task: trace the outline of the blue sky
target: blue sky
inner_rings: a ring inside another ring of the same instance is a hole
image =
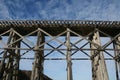
[[[120,20],[120,5],[120,0],[0,0],[0,19],[8,19],[12,20],[17,19],[42,19],[47,20],[65,19],[69,20],[73,19],[82,20]]]
[[[0,0],[0,20],[29,20],[27,19],[32,20],[99,20],[120,21],[120,0]],[[56,61],[47,62],[46,60],[45,66],[46,70],[45,73],[47,74],[55,80],[66,80],[66,65],[62,66],[60,65],[67,64],[63,61]],[[91,74],[90,65],[91,67],[90,62],[81,62],[75,61],[77,62],[73,62],[73,66],[74,70],[73,69],[74,75],[74,80],[90,80],[91,77],[90,72]],[[111,80],[115,80],[114,73],[112,70],[114,67],[115,66],[111,66],[109,71],[111,75]],[[20,67],[22,68],[20,69],[31,69],[29,65],[25,65],[26,63]],[[110,62],[111,61],[108,61],[107,65],[111,65]],[[30,61],[27,62],[32,65]],[[59,73],[59,75],[58,75],[54,73]],[[84,70],[88,68],[88,70]],[[51,69],[49,68],[53,68],[53,70]],[[31,55],[32,57],[34,56],[32,55]],[[82,66],[77,66],[80,65]],[[59,66],[59,70],[58,68]],[[55,64],[56,63],[58,64]]]

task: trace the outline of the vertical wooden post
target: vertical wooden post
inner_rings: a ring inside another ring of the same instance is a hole
[[[18,76],[19,78],[19,68],[20,56],[20,50],[18,49],[16,49],[11,52],[14,52],[15,56],[14,57],[13,67],[14,65],[13,76],[14,74],[13,79],[14,80],[19,80]],[[13,47],[18,48],[20,48],[20,41],[19,41],[13,45]],[[14,36],[14,41],[18,39],[18,37],[16,36]]]
[[[67,33],[66,40],[67,52],[66,58],[67,60],[67,80],[73,80],[72,73],[72,68],[71,55],[71,51],[70,38],[70,32],[68,28],[67,29]]]
[[[35,58],[34,62],[33,67],[31,78],[31,80],[44,80],[43,75],[43,69],[44,55],[44,51],[43,50],[39,50],[38,46],[44,42],[44,37],[41,32],[42,31],[38,31],[37,36],[38,40],[37,38],[37,45],[34,50],[35,50]],[[43,46],[40,48],[44,48],[44,46]]]
[[[103,53],[101,52],[103,51],[93,50],[91,50],[91,56],[94,56],[92,59],[92,76],[93,80],[109,80],[108,77],[108,75],[105,62]],[[101,45],[100,40],[99,32],[97,30],[92,37],[92,40],[91,41],[99,45]],[[98,49],[98,47],[93,44],[90,44],[91,48],[92,49]],[[94,55],[97,53],[97,55],[95,56]]]
[[[118,71],[120,67],[120,51],[116,51],[116,50],[114,52],[115,57],[116,61],[115,62],[116,74],[116,80],[119,80],[119,71]],[[119,36],[117,40],[113,42],[113,45],[114,49],[116,49],[120,49],[120,45],[117,44],[117,41],[120,41],[120,37]]]
[[[7,68],[6,68],[6,64],[9,64],[9,62],[8,61],[5,64],[6,56],[7,56],[7,50],[4,50],[3,58],[1,63],[1,70],[3,73],[2,74],[1,80],[6,80],[6,78],[7,78],[9,73],[6,71]],[[12,31],[10,32],[9,37],[7,44],[10,44],[11,40],[12,40],[12,35],[13,35],[13,32]],[[8,80],[10,80],[9,78]],[[3,71],[2,70],[3,70]]]
[[[4,69],[3,73],[2,80],[18,80],[18,76],[19,66],[19,60],[20,50],[16,49],[9,49],[9,47],[13,47],[16,48],[20,47],[20,43],[18,42],[16,43],[9,46],[8,45],[8,49],[4,51],[3,60],[2,61],[2,65],[5,64],[5,67],[4,65],[2,69]],[[6,44],[9,44],[13,42],[17,39],[17,37],[14,32],[12,28],[11,31],[9,35],[8,43]]]

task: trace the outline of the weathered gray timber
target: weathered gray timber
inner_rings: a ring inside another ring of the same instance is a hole
[[[44,74],[44,64],[45,60],[66,60],[66,80],[74,80],[73,70],[72,63],[73,60],[87,60],[91,61],[92,79],[93,80],[109,80],[109,75],[108,70],[106,66],[106,60],[113,60],[114,62],[115,69],[113,69],[115,72],[115,79],[118,80],[120,79],[119,75],[120,65],[120,21],[91,21],[71,20],[0,20],[0,60],[1,58],[0,67],[0,80],[23,80],[22,77],[25,77],[25,80],[53,80],[45,75]],[[34,61],[32,65],[32,71],[22,71],[19,69],[20,61],[21,59],[28,60],[32,60]],[[54,51],[58,51],[57,52],[56,54],[60,53],[60,54],[65,57],[61,57],[53,56],[52,58],[48,56],[54,52]],[[34,58],[26,57],[23,56],[31,51],[32,51],[34,55]],[[80,54],[82,54],[81,53],[87,56],[86,58],[81,56],[79,57],[72,57],[73,55],[78,54],[78,50]],[[103,42],[105,43],[103,45],[101,39],[103,38],[110,38]],[[51,45],[50,42],[51,42],[55,40],[58,44]],[[74,39],[74,41],[71,40],[72,36],[73,37],[79,38],[78,39]],[[34,41],[27,39],[32,36]],[[109,57],[104,57],[106,53]],[[77,44],[84,42],[86,43],[84,43],[79,45]],[[65,38],[62,40],[58,38],[62,38],[60,37]],[[48,40],[44,37],[48,37],[49,39]],[[31,44],[34,42],[36,44]],[[83,65],[81,64],[82,65],[77,65],[79,66]],[[6,38],[8,39],[3,39]],[[50,47],[45,47],[48,46]]]

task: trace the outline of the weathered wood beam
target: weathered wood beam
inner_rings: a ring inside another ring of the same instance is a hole
[[[73,78],[72,75],[73,77],[72,72],[72,66],[71,55],[71,51],[70,38],[70,32],[68,28],[67,29],[66,42],[67,49],[67,53],[66,57],[67,61],[67,80],[73,80]]]
[[[35,57],[33,65],[32,73],[31,78],[31,80],[44,80],[43,74],[43,70],[44,58],[44,51],[39,49],[39,47],[38,46],[42,44],[44,41],[44,37],[42,33],[40,32],[42,31],[38,31],[37,34],[37,40],[36,47],[34,49],[35,53]],[[44,44],[43,46],[40,47],[43,48],[44,48]]]
[[[97,52],[97,55],[92,58],[92,76],[93,80],[109,80],[107,70],[105,61],[104,56],[102,52],[102,51],[95,50],[91,50],[91,56],[95,55]],[[99,45],[100,46],[101,45],[99,32],[97,30],[93,35],[91,39],[91,41]],[[97,49],[98,47],[93,44],[90,44],[91,49]]]

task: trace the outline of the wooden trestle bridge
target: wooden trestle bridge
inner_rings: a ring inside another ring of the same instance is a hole
[[[44,71],[44,60],[66,60],[67,66],[66,64],[67,69],[66,73],[67,79],[65,80],[73,80],[72,67],[72,60],[90,60],[91,62],[92,68],[92,80],[109,80],[109,77],[106,65],[106,60],[114,60],[115,64],[111,64],[111,65],[115,65],[115,69],[116,75],[115,73],[116,80],[119,80],[119,72],[120,50],[120,22],[118,21],[91,21],[71,20],[10,20],[4,21],[6,20],[1,20],[0,23],[0,52],[1,58],[0,56],[1,61],[0,66],[0,80],[20,80],[20,74],[19,65],[20,59],[30,59],[32,58],[27,58],[21,57],[25,54],[29,53],[29,51],[33,51],[35,56],[33,57],[34,61],[32,70],[30,75],[29,76],[29,80],[53,80],[49,78],[45,78]],[[57,51],[61,55],[65,56],[65,58],[50,58],[46,57],[49,56],[53,51]],[[87,56],[89,57],[87,58],[78,57],[76,58],[72,58],[73,55],[77,53],[78,55],[77,51],[80,51]],[[35,43],[37,43],[35,45],[31,45],[32,42],[27,39],[31,36],[35,36],[34,37],[32,37],[36,39]],[[55,41],[59,43],[57,47],[53,45],[50,44],[51,41]],[[102,45],[102,41],[101,41],[103,37],[108,38],[110,39],[103,42],[106,44]],[[75,37],[79,38],[73,41],[75,42],[72,42],[71,37]],[[105,54],[109,55],[111,57],[109,58],[105,58]],[[77,45],[83,41],[87,42],[86,43],[79,45]],[[66,40],[64,41],[58,38],[62,37]],[[49,41],[45,39],[46,36],[49,37]],[[108,51],[112,51],[115,53],[113,54]],[[49,48],[46,48],[45,45],[49,46]],[[21,46],[23,43],[25,47]],[[51,51],[47,53],[44,52],[47,51]],[[85,51],[89,51],[90,53],[85,52]],[[6,37],[6,40],[3,39]],[[111,46],[112,44],[112,47],[108,47]],[[24,51],[23,53],[21,52]]]

